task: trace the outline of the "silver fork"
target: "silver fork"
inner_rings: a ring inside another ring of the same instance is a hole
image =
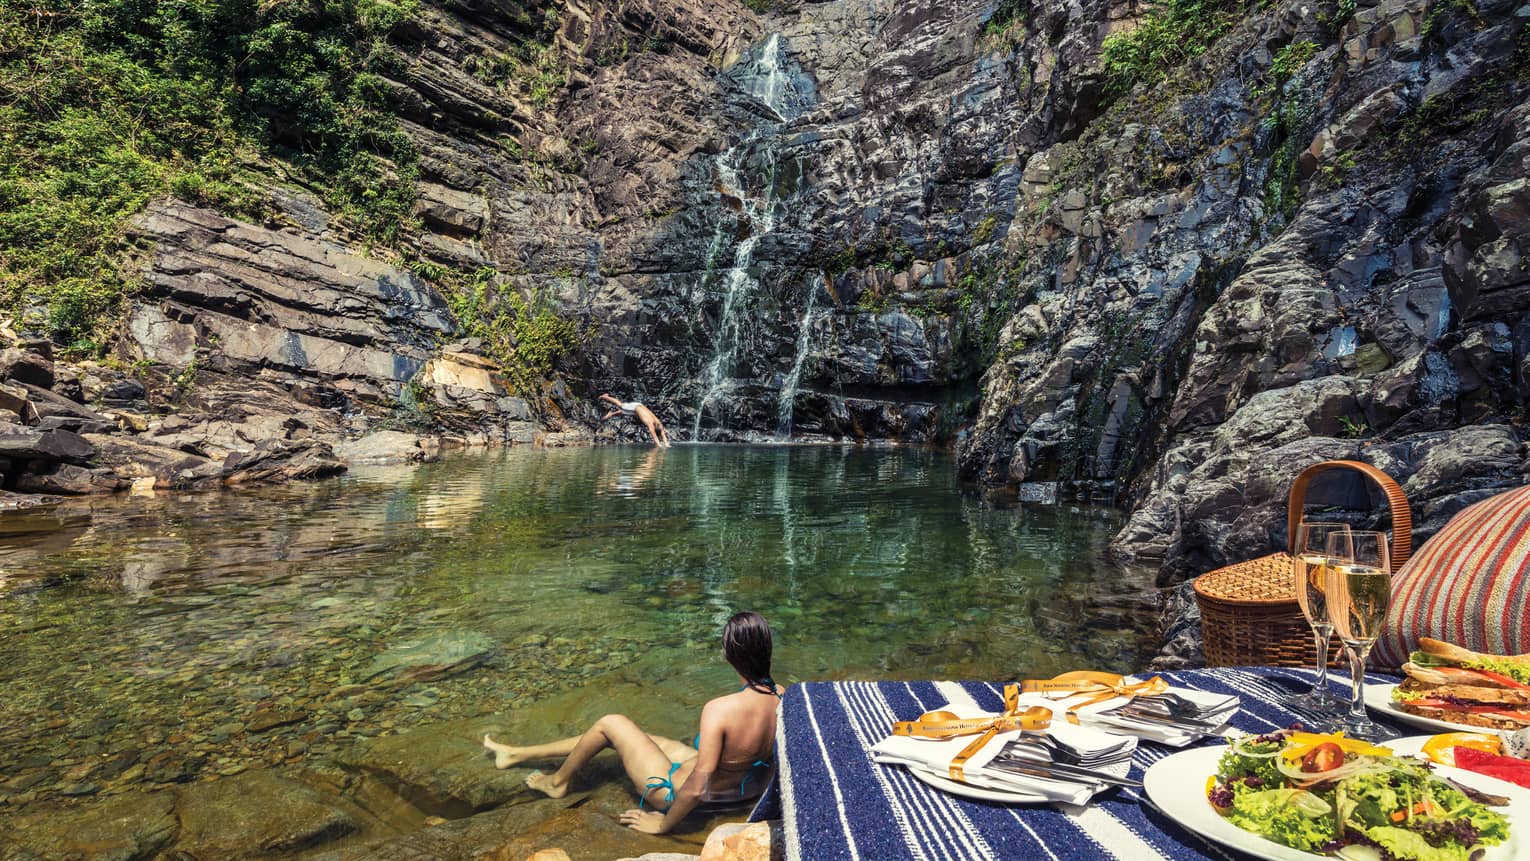
[[[1214,708],[1210,706],[1205,706],[1171,692],[1135,698],[1125,705],[1162,706],[1169,716],[1176,718],[1197,719],[1214,712]]]
[[[1012,753],[1023,756],[1028,755],[1019,748],[1033,748],[1050,758],[1059,762],[1078,765],[1098,765],[1114,763],[1131,757],[1130,740],[1126,740],[1116,745],[1095,751],[1085,752],[1049,735],[1035,735],[1023,734],[1010,742],[1000,754]]]

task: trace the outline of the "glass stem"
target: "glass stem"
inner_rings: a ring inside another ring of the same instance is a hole
[[[1361,641],[1363,642],[1346,643],[1349,649],[1351,661],[1351,702],[1349,720],[1365,723],[1369,722],[1363,699],[1364,674],[1369,652],[1375,641]]]
[[[1313,693],[1325,697],[1330,695],[1328,688],[1328,656],[1332,630],[1326,626],[1313,629],[1318,657],[1317,666],[1317,677],[1313,686]]]

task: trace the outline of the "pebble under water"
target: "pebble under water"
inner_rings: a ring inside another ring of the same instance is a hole
[[[720,626],[737,609],[759,610],[776,628],[778,681],[841,678],[1022,678],[1087,667],[1122,672],[1141,668],[1155,647],[1150,571],[1105,562],[1105,546],[1120,522],[1116,511],[1078,507],[996,507],[960,492],[950,456],[927,450],[770,446],[681,446],[665,451],[632,447],[466,453],[426,466],[359,468],[339,480],[221,493],[76,500],[51,509],[0,516],[0,747],[0,810],[87,804],[104,796],[230,777],[265,766],[293,770],[344,757],[357,743],[447,721],[543,708],[538,726],[572,734],[590,714],[626,708],[608,701],[614,690],[636,690],[661,705],[639,712],[671,716],[656,732],[683,734],[705,701],[737,684],[720,656]]]

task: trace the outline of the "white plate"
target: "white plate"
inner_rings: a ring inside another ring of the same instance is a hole
[[[1395,684],[1366,684],[1361,695],[1366,706],[1388,718],[1422,728],[1444,731],[1466,731],[1491,734],[1502,734],[1504,731],[1493,728],[1440,720],[1407,712],[1397,707],[1392,700],[1392,693],[1399,686]]]
[[[917,779],[936,789],[953,794],[974,799],[1009,804],[1024,804],[1047,803],[1049,799],[1044,796],[1017,791],[1011,792],[982,788],[954,781],[923,769],[908,766],[909,773]]]
[[[1182,751],[1157,761],[1144,776],[1144,789],[1153,804],[1185,828],[1211,841],[1272,861],[1308,861],[1333,857],[1302,851],[1279,844],[1236,826],[1221,817],[1206,799],[1204,789],[1208,777],[1215,774],[1218,761],[1227,748],[1219,745]],[[1512,861],[1520,857],[1518,848],[1530,845],[1530,790],[1492,777],[1437,765],[1436,774],[1484,791],[1509,797],[1512,803],[1506,808],[1493,808],[1509,817],[1510,837],[1506,842],[1487,851],[1482,861]],[[1410,738],[1390,744],[1396,752],[1422,744],[1422,740]]]

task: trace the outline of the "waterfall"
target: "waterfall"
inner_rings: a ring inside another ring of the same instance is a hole
[[[735,245],[731,265],[725,272],[725,283],[712,356],[699,377],[701,395],[694,421],[692,439],[700,440],[702,421],[708,407],[731,386],[730,373],[744,340],[750,300],[760,284],[751,273],[755,251],[761,236],[775,229],[775,152],[766,148],[768,166],[761,193],[757,196],[750,193],[741,177],[740,169],[758,135],[753,135],[719,155],[715,164],[716,180],[721,193],[740,201],[740,218],[747,226],[747,235]]]
[[[805,311],[800,323],[795,355],[792,367],[783,382],[778,400],[777,421],[777,437],[784,440],[791,436],[794,413],[794,403],[804,363],[811,349],[812,327],[815,322],[816,297],[818,292],[817,283],[813,282],[809,290]]]
[[[786,54],[784,41],[778,32],[769,36],[762,46],[758,55],[745,68],[747,73],[742,82],[749,95],[772,111],[779,122],[785,122],[799,115],[812,103],[814,96],[811,80],[789,70],[790,62]]]
[[[720,221],[716,240],[703,277],[703,290],[715,282],[718,271],[722,274],[721,300],[711,355],[696,380],[699,395],[691,437],[699,441],[706,412],[734,387],[733,372],[741,350],[749,339],[750,314],[760,286],[756,273],[755,253],[763,237],[773,231],[778,225],[777,169],[782,127],[813,105],[816,95],[812,79],[791,62],[782,36],[774,33],[753,49],[727,74],[754,107],[763,106],[774,119],[754,129],[714,159],[713,168],[716,191],[727,201],[738,200],[738,216],[732,236],[737,236],[728,268],[717,270],[714,259],[727,254],[720,249],[725,223]],[[719,416],[717,429],[726,430],[726,422]]]

